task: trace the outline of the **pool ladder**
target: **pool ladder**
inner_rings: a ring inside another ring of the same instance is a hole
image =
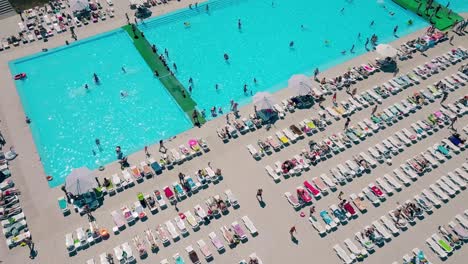
[[[198,10],[196,9],[183,9],[167,15],[155,19],[151,21],[139,26],[144,29],[146,27],[163,25],[171,23],[180,21],[182,23],[188,20],[192,17],[205,14],[205,6],[209,4],[210,11],[217,10],[236,4],[247,0],[211,0],[211,1],[203,3],[198,6]]]

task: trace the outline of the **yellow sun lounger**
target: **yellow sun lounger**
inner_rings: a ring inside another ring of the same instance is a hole
[[[309,127],[311,129],[316,129],[316,126],[314,122],[307,119],[304,120],[304,121],[308,128]]]
[[[281,143],[286,144],[290,143],[289,142],[288,138],[281,132],[279,131],[275,133],[277,134],[276,135],[281,142]]]

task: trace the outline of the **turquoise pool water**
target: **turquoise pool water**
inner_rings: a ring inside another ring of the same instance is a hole
[[[464,0],[438,0],[438,2],[445,6],[446,5],[450,2],[449,7],[450,8],[458,12],[468,12],[468,1]]]
[[[311,74],[317,66],[321,71],[365,52],[364,42],[375,33],[379,38],[379,43],[386,43],[396,39],[393,35],[394,26],[398,26],[398,35],[405,35],[429,25],[417,16],[399,7],[391,1],[357,0],[312,1],[307,0],[217,0],[208,2],[209,12],[206,12],[206,3],[193,10],[187,9],[170,15],[155,19],[140,26],[149,41],[156,44],[160,52],[167,48],[171,65],[175,62],[178,69],[176,74],[180,81],[187,86],[189,78],[193,78],[193,98],[197,101],[199,109],[205,109],[208,115],[212,106],[222,106],[225,111],[229,109],[231,99],[243,104],[251,102],[251,94],[265,90],[274,91],[285,87],[290,76],[299,73]],[[229,54],[229,64],[224,59],[224,53]],[[243,90],[246,83],[248,90],[246,95]],[[294,48],[289,47],[290,41],[294,41]],[[354,53],[349,52],[354,44]],[[241,22],[241,30],[238,26],[239,18]],[[219,84],[219,90],[215,89],[215,84]],[[411,18],[413,25],[407,23]],[[341,54],[345,49],[346,55]],[[185,22],[191,25],[186,27]]]
[[[191,128],[192,124],[158,80],[154,78],[151,71],[134,47],[127,34],[123,29],[30,57],[10,62],[11,73],[26,72],[28,77],[22,81],[15,81],[26,114],[32,119],[31,128],[34,139],[47,175],[52,175],[51,187],[61,184],[72,168],[84,166],[94,169],[116,159],[115,146],[120,145],[125,154],[130,154],[148,145],[170,137]],[[94,84],[93,73],[97,73],[101,81],[99,85]],[[95,138],[100,140],[101,150],[95,145]],[[120,91],[128,94],[125,98],[121,97]],[[85,83],[89,85],[88,91],[84,87]],[[126,74],[122,71],[121,66],[125,68]]]

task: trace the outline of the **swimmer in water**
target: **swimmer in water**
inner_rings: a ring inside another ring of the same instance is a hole
[[[125,91],[121,90],[120,93],[121,97],[124,98],[128,96],[128,93]]]
[[[193,80],[191,76],[188,81],[188,82],[192,84],[193,82]]]
[[[224,55],[224,58],[226,62],[229,61],[229,56],[226,52]]]
[[[289,47],[292,48],[294,47],[294,41],[292,41],[289,43]]]
[[[345,9],[344,6],[340,11],[340,13],[343,13]]]
[[[375,22],[374,19],[372,22],[371,20],[370,26],[373,26]]]
[[[344,50],[340,52],[342,53],[340,54],[345,55],[347,51],[345,50]]]
[[[192,85],[189,85],[189,92],[192,93]]]
[[[122,73],[126,73],[126,71],[124,67],[122,65],[121,70],[124,72]]]
[[[95,82],[98,83],[100,82],[98,81],[100,81],[98,76],[95,72],[93,75],[93,77]]]
[[[244,84],[243,90],[244,92],[244,94],[246,94],[248,89],[247,88],[247,84]]]
[[[242,24],[240,19],[238,19],[238,29],[241,30],[242,28]]]
[[[87,91],[89,88],[88,83],[87,85],[86,83],[84,87]]]
[[[253,81],[255,85],[257,85],[257,81],[255,77],[253,80]]]
[[[215,90],[218,91],[219,85],[217,84],[215,84]]]
[[[353,44],[351,49],[350,50],[351,53],[355,53],[354,52],[355,45]]]

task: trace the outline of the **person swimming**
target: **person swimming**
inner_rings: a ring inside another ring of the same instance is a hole
[[[257,84],[257,80],[254,76],[253,81],[256,86]]]
[[[242,28],[242,26],[241,19],[238,19],[238,29],[241,30]]]
[[[374,19],[372,22],[371,20],[370,26],[373,26],[375,22]]]
[[[248,89],[247,88],[247,84],[244,84],[243,90],[244,92],[244,94],[246,94]]]
[[[123,73],[126,73],[126,70],[122,65],[121,69]]]
[[[226,52],[224,55],[224,57],[225,61],[229,61],[229,56]]]
[[[99,83],[100,81],[100,80],[97,74],[95,73],[94,72],[93,76],[95,83]]]
[[[121,90],[120,93],[121,97],[124,98],[128,96],[128,92]]]
[[[292,48],[294,47],[294,41],[292,41],[289,43],[289,47]]]
[[[85,84],[84,87],[87,91],[89,88],[88,84]]]
[[[351,49],[350,50],[351,53],[355,53],[354,52],[355,45],[353,44]]]
[[[218,91],[219,87],[219,85],[217,84],[215,84],[215,90]]]
[[[190,27],[190,23],[186,21],[185,23],[184,21],[184,26],[186,27]]]

